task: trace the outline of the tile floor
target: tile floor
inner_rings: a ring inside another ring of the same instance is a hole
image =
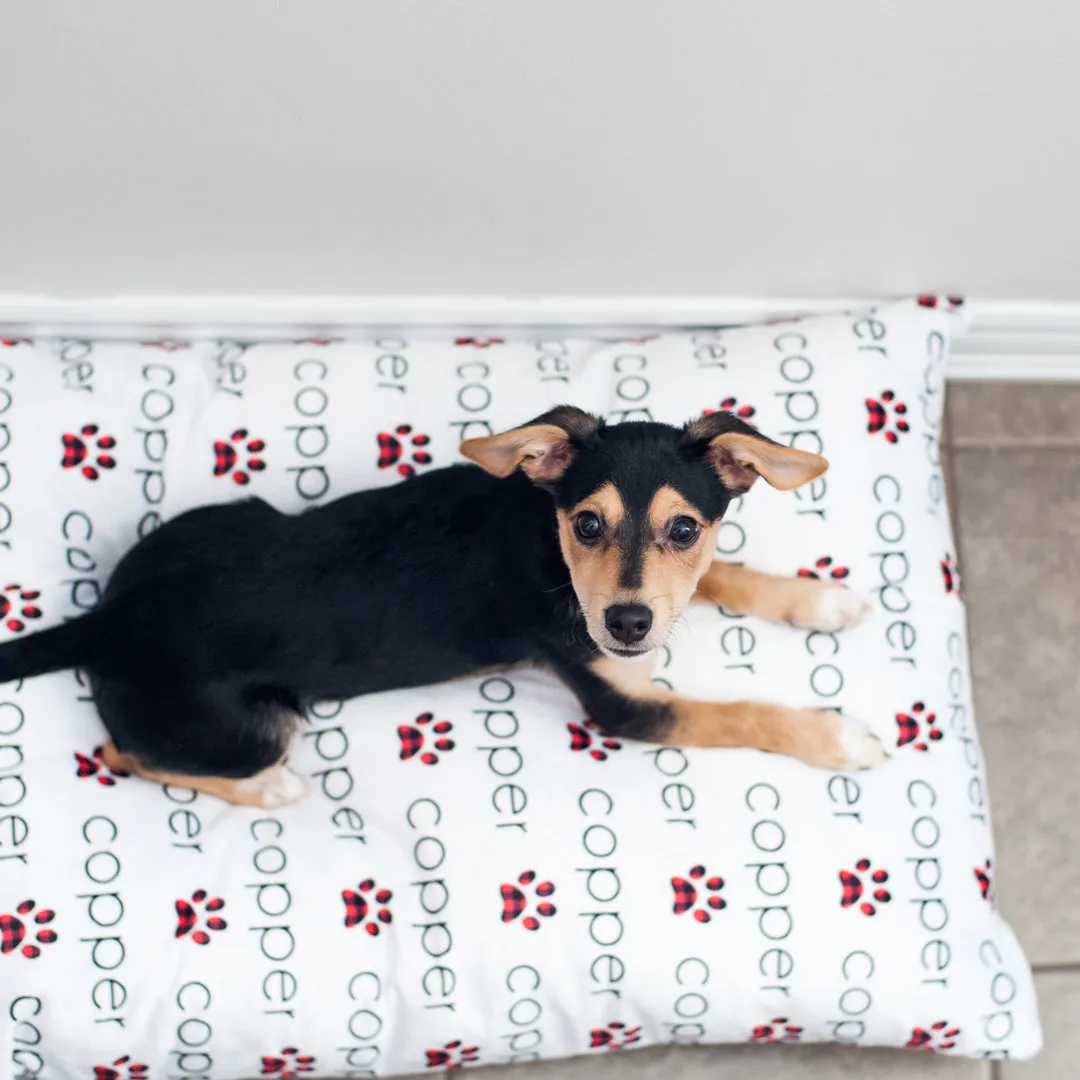
[[[978,720],[988,766],[997,842],[997,887],[1001,908],[1020,937],[1035,969],[1047,1045],[1041,1056],[1029,1064],[966,1062],[909,1053],[809,1047],[660,1048],[607,1058],[481,1070],[484,1080],[885,1080],[930,1076],[971,1080],[1080,1080],[1080,779],[1080,622],[1080,385],[955,384],[949,388],[949,419],[946,430],[948,475],[970,623]]]

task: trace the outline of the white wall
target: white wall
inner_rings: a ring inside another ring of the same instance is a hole
[[[1080,4],[1028,0],[823,0],[529,0],[93,0],[0,0],[0,292],[82,295],[128,293],[850,296],[936,288],[992,298],[1080,300]]]

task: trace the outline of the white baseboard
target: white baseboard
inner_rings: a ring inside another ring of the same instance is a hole
[[[351,332],[384,330],[450,327],[475,331],[532,330],[547,332],[622,333],[657,327],[731,325],[772,317],[866,306],[868,299],[732,298],[655,298],[556,297],[527,299],[492,297],[321,297],[163,296],[69,299],[0,293],[0,336],[84,336],[125,338],[205,336],[260,340],[292,336],[342,336]],[[1080,303],[1055,303],[970,300],[971,330],[956,341],[949,362],[948,377],[957,380],[1080,380]]]

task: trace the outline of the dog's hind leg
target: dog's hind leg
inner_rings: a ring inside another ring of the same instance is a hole
[[[103,763],[114,772],[131,774],[166,786],[185,788],[212,795],[234,805],[276,808],[296,801],[306,795],[307,785],[298,775],[281,763],[272,765],[248,777],[240,778],[217,777],[160,771],[143,766],[133,754],[118,751],[112,742],[104,744],[102,756]]]
[[[855,626],[869,610],[868,605],[853,591],[834,582],[827,582],[808,577],[788,578],[760,573],[739,565],[714,560],[698,583],[692,602],[716,604],[732,614],[753,614],[772,621],[789,623],[800,628],[830,633]]]
[[[601,729],[610,735],[675,746],[749,748],[786,755],[818,767],[843,771],[869,768],[884,761],[887,756],[881,743],[863,722],[830,711],[799,709],[759,702],[706,702],[684,698],[650,683],[647,670],[638,665],[602,657],[585,666],[567,665],[558,669]]]
[[[133,774],[153,782],[200,791],[238,805],[278,807],[301,798],[307,789],[302,779],[282,764],[301,717],[286,697],[224,681],[197,687],[133,683],[126,680],[93,680],[94,700],[113,740],[103,747],[103,762],[114,771]]]

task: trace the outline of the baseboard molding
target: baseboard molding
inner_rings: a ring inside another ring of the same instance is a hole
[[[491,297],[308,297],[159,296],[70,299],[0,293],[0,336],[86,336],[125,338],[205,336],[261,340],[293,336],[341,336],[353,332],[392,331],[404,327],[432,335],[440,326],[477,331],[532,330],[548,334],[577,332],[615,334],[660,327],[733,325],[763,319],[865,306],[867,298],[656,298],[557,297],[526,299]],[[1080,381],[1080,303],[1055,303],[969,300],[971,323],[968,333],[956,341],[947,370],[951,380]]]

